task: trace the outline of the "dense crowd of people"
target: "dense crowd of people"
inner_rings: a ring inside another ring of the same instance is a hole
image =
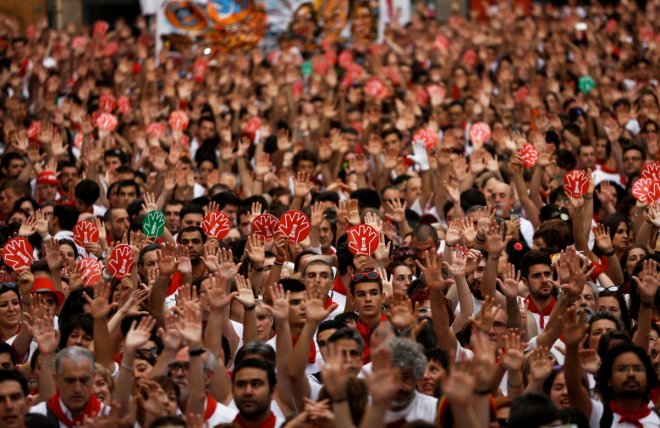
[[[223,51],[194,40],[180,53],[169,43],[158,53],[153,29],[144,18],[54,30],[44,20],[22,29],[12,18],[0,17],[0,245],[0,427],[472,427],[660,427],[656,406],[660,399],[660,256],[660,165],[659,152],[660,0],[558,6],[534,2],[529,10],[501,1],[466,19],[455,13],[443,24],[420,0],[406,26],[392,20],[379,43],[370,29],[368,7],[354,4],[352,32],[323,31],[311,3],[302,5],[273,48]]]

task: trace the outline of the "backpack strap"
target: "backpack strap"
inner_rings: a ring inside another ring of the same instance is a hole
[[[603,428],[611,428],[614,420],[614,415],[609,406],[605,403],[603,403],[603,415],[601,416],[600,423],[600,427]]]

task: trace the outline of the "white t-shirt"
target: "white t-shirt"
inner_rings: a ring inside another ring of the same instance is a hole
[[[225,423],[232,423],[238,413],[238,409],[234,408],[230,406],[226,406],[218,402],[216,408],[214,412],[211,416],[206,422],[206,426],[214,427],[218,424]],[[204,409],[206,409],[208,399],[205,399]]]
[[[48,416],[48,403],[49,402],[45,401],[31,407],[29,412],[38,414]],[[68,409],[60,399],[59,402],[61,408],[65,416],[71,420],[73,420],[73,416]],[[101,408],[99,414],[103,415],[107,415],[110,413],[111,407],[101,403]],[[65,424],[60,421],[59,426],[62,428],[68,428]]]
[[[422,420],[432,424],[435,423],[437,413],[438,399],[424,394],[421,394],[416,391],[413,391],[414,396],[410,404],[402,410],[398,411],[387,411],[385,414],[385,423],[391,423],[403,419],[407,422],[418,420]]]
[[[604,404],[598,400],[591,399],[592,407],[591,415],[589,419],[589,424],[591,428],[600,428],[601,419],[604,413]],[[651,411],[649,415],[639,421],[643,426],[645,428],[656,428],[660,427],[660,418],[655,412]],[[628,422],[620,423],[621,416],[615,412],[613,415],[613,420],[611,426],[613,428],[636,428],[635,425]]]
[[[279,405],[275,399],[271,399],[271,410],[275,416],[277,420],[276,427],[280,426],[285,420],[286,418],[283,413]],[[227,407],[234,412],[234,416],[232,416],[231,420],[225,422],[232,422],[238,413],[238,409],[234,399],[232,399]],[[216,425],[212,424],[208,425],[212,427]]]

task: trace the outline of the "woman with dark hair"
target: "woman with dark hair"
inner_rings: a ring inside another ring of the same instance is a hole
[[[66,323],[62,327],[60,331],[60,343],[59,348],[62,349],[73,346],[78,346],[89,349],[93,342],[93,321],[91,315],[83,313],[79,313],[70,317]]]
[[[628,245],[630,238],[629,234],[630,228],[628,222],[625,217],[619,214],[612,215],[608,215],[602,219],[601,223],[609,229],[609,234],[611,238],[613,247],[616,251],[618,256],[621,256]]]
[[[611,287],[611,289],[603,289],[599,290],[598,307],[597,311],[605,311],[613,314],[614,316],[622,321],[627,331],[630,331],[632,323],[628,312],[628,308],[623,295],[617,290],[611,290],[616,287]]]
[[[21,209],[26,212],[30,216],[35,216],[36,211],[41,207],[32,197],[26,196],[25,197],[19,198],[14,204],[12,211],[19,209]]]
[[[641,245],[637,244],[633,244],[625,248],[620,258],[620,263],[624,276],[625,284],[624,282],[622,292],[626,294],[630,294],[633,271],[638,263],[644,259],[647,254],[647,250]]]

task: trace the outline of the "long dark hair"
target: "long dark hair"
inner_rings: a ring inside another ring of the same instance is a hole
[[[658,380],[649,357],[644,349],[631,344],[621,344],[614,347],[606,354],[596,375],[596,390],[601,394],[603,403],[607,403],[614,398],[614,393],[610,383],[614,362],[620,355],[627,353],[634,353],[640,360],[645,368],[647,379],[647,385],[642,397],[644,401],[648,401],[650,396],[650,391],[658,386]]]

